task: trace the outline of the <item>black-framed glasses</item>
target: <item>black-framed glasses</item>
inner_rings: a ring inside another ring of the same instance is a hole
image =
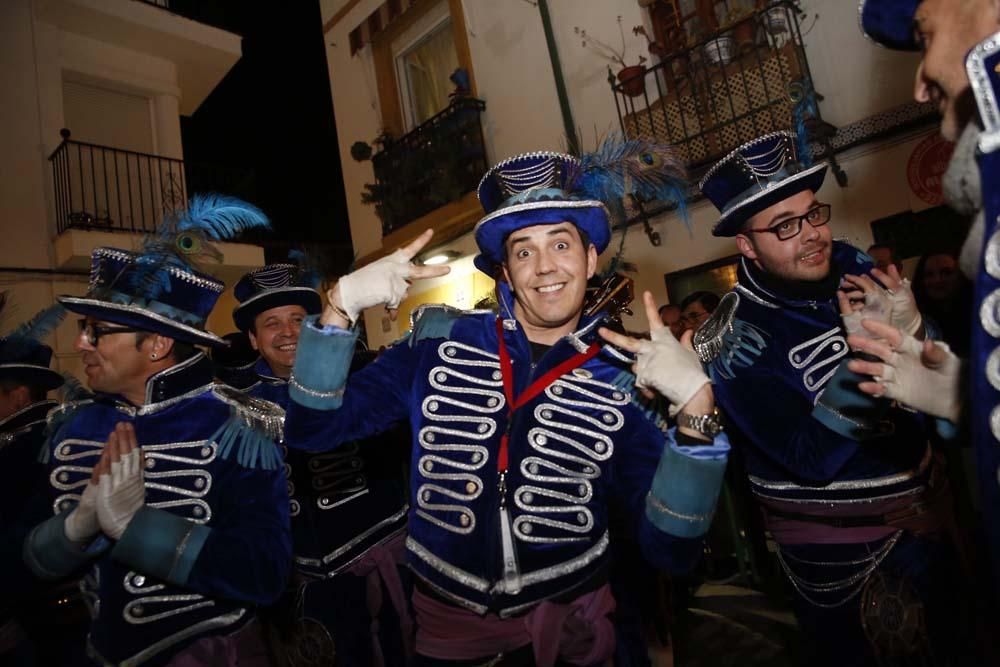
[[[803,215],[786,219],[768,228],[752,229],[747,229],[748,232],[773,234],[781,241],[790,240],[801,233],[803,222],[808,222],[812,228],[818,228],[827,224],[831,218],[831,204],[821,204],[808,211]]]
[[[141,330],[132,327],[104,326],[97,325],[90,322],[84,318],[80,318],[78,322],[80,333],[85,339],[89,345],[96,347],[101,337],[106,335],[122,333],[136,333]]]

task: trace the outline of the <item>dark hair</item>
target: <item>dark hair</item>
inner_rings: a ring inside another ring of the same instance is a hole
[[[678,310],[682,310],[682,308],[676,304],[669,303],[671,304],[665,304],[659,307],[658,313],[661,317],[665,309],[670,308],[677,308]]]
[[[48,391],[40,386],[30,384],[16,380],[10,379],[6,380],[0,380],[0,389],[6,393],[13,391],[19,387],[24,386],[28,388],[30,400],[34,403],[41,401],[47,397]]]
[[[902,270],[902,264],[893,246],[887,243],[872,243],[867,250],[867,254],[871,255],[872,250],[877,249],[881,249],[888,250],[890,254],[890,263],[896,266],[898,270]]]
[[[173,347],[172,345],[170,356],[175,363],[180,363],[187,360],[196,355],[200,351],[193,345],[179,340],[173,339]],[[152,332],[136,332],[136,349],[139,349],[145,340],[155,334]]]
[[[959,252],[953,248],[925,253],[921,256],[915,268],[911,289],[920,312],[940,327],[943,340],[948,343],[956,354],[963,355],[968,351],[971,338],[971,320],[969,316],[973,309],[973,285],[959,268]],[[927,261],[934,256],[949,256],[956,261],[957,285],[954,297],[946,303],[932,301],[927,292],[924,275]]]
[[[689,306],[696,302],[700,303],[707,313],[711,313],[716,309],[720,302],[720,297],[713,293],[708,291],[701,290],[693,293],[684,298],[681,303],[681,310],[685,310]]]

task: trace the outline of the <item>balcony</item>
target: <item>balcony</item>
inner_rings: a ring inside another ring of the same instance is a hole
[[[620,80],[608,73],[623,135],[631,138],[640,138],[674,145],[685,160],[693,177],[742,143],[768,132],[791,129],[802,123],[811,133],[811,138],[821,141],[834,130],[821,119],[798,22],[799,12],[796,3],[788,0],[749,10],[730,22],[711,20],[722,26],[704,30],[709,21],[703,16],[682,17],[675,15],[656,26],[657,40],[650,49],[659,55],[659,63],[647,68],[636,68],[636,75]],[[724,16],[734,16],[730,2],[715,2]]]
[[[122,48],[168,61],[176,65],[180,110],[181,115],[191,115],[241,57],[241,37],[229,30],[220,28],[224,18],[218,3],[201,3],[196,0],[50,0],[37,0],[39,18],[69,34],[82,36],[113,47]],[[82,57],[74,50],[74,58]],[[88,46],[82,53],[91,53]]]
[[[459,98],[447,108],[402,137],[385,143],[380,151],[371,157],[376,183],[367,185],[363,200],[374,205],[382,224],[384,238],[422,217],[462,198],[475,190],[482,175],[488,169],[480,117],[485,108],[485,102],[472,98]]]
[[[183,210],[191,194],[198,192],[218,192],[254,201],[254,178],[253,171],[190,163],[176,159],[71,140],[69,129],[61,132],[63,141],[50,156],[57,237],[55,241],[56,263],[63,268],[84,268],[89,265],[90,250],[98,246],[135,247],[145,235],[155,232],[167,216]],[[264,263],[262,248],[239,243],[218,244],[223,252],[227,278]]]

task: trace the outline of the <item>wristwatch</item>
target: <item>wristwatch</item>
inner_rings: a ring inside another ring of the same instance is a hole
[[[721,421],[718,409],[714,409],[712,413],[700,415],[692,415],[682,412],[677,415],[677,420],[678,426],[684,427],[692,429],[709,438],[714,438],[724,430]]]

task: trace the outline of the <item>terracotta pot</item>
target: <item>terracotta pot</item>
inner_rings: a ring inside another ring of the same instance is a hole
[[[626,95],[632,97],[637,97],[643,95],[645,91],[645,84],[644,77],[646,70],[645,65],[626,66],[617,74],[617,78],[621,84],[621,91]]]

